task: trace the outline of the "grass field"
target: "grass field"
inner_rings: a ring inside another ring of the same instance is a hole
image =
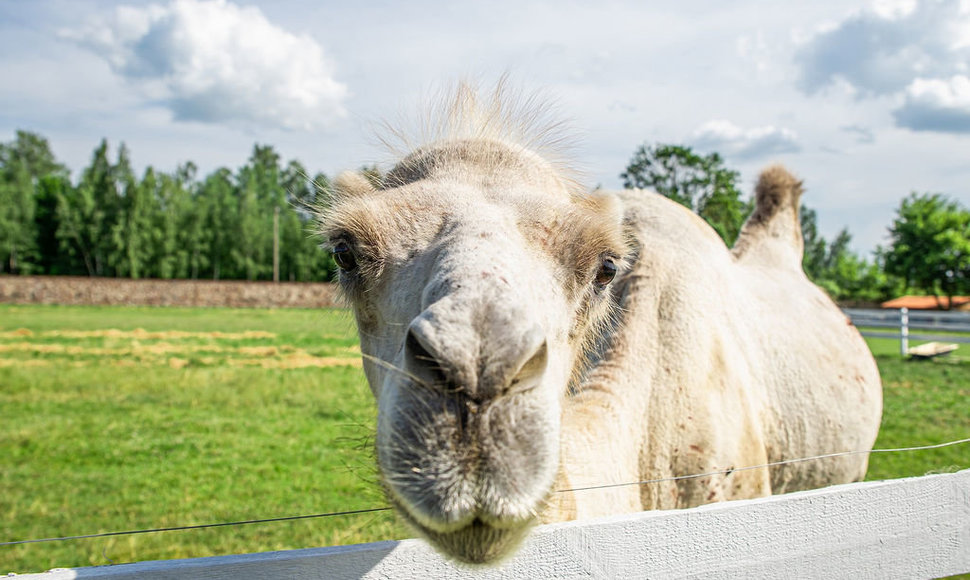
[[[0,541],[268,518],[385,506],[375,481],[371,444],[375,410],[360,369],[354,324],[346,311],[20,306],[0,306]],[[55,568],[356,543],[408,536],[387,511],[363,515],[0,547],[0,573],[40,571]],[[970,362],[909,362],[899,358],[895,341],[872,340],[886,388],[884,422],[877,449],[934,443],[970,437]],[[970,445],[916,453],[873,455],[869,478],[901,477],[970,467]]]

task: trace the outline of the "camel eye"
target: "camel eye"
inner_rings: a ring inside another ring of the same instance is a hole
[[[612,258],[604,258],[598,271],[594,279],[594,284],[597,290],[601,290],[606,287],[609,283],[613,281],[617,273],[617,266]]]
[[[357,266],[357,262],[356,257],[352,249],[348,243],[340,240],[333,248],[332,253],[336,265],[342,270],[346,272],[354,270]]]

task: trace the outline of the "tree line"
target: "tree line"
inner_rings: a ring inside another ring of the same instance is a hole
[[[255,145],[247,162],[235,171],[222,167],[201,178],[191,161],[166,174],[149,167],[138,177],[131,166],[129,149],[122,143],[113,157],[105,140],[95,148],[90,163],[73,182],[68,168],[56,160],[45,137],[19,130],[12,142],[0,143],[0,274],[88,275],[113,277],[272,280],[275,253],[280,281],[322,281],[331,279],[336,267],[313,233],[313,207],[325,200],[330,181],[324,173],[311,174],[296,160],[285,163],[270,145]],[[970,294],[970,211],[941,193],[913,193],[902,201],[890,229],[890,246],[877,248],[870,260],[850,251],[851,234],[845,228],[829,241],[819,235],[816,211],[801,205],[805,273],[836,300],[879,301],[907,292],[946,296]],[[703,155],[683,145],[645,144],[636,150],[621,178],[625,187],[652,189],[697,212],[731,246],[752,208],[739,189],[740,173],[727,167],[718,153]],[[363,169],[369,178],[380,181],[380,173],[373,167]]]
[[[274,219],[278,236],[278,276],[283,281],[328,281],[336,267],[312,234],[312,206],[319,202],[330,182],[322,172],[311,177],[299,161],[284,162],[271,146],[255,145],[246,164],[234,171],[223,167],[201,178],[191,161],[180,166],[171,174],[148,167],[140,177],[132,169],[129,150],[123,143],[112,157],[107,141],[101,141],[75,183],[66,167],[56,160],[45,137],[19,130],[12,142],[0,144],[0,273],[105,276],[113,277],[268,280],[273,277]]]

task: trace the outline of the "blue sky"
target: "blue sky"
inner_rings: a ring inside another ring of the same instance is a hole
[[[274,145],[282,156],[331,175],[366,164],[392,161],[374,137],[375,124],[413,113],[434,93],[460,78],[481,78],[487,83],[508,72],[516,86],[549,95],[577,138],[572,155],[590,186],[620,187],[619,175],[640,143],[687,143],[703,152],[718,150],[741,175],[747,192],[761,167],[780,160],[806,181],[805,203],[818,211],[821,233],[831,239],[842,226],[851,229],[855,249],[864,254],[882,242],[900,200],[912,191],[942,192],[970,205],[970,1],[845,1],[779,2],[684,0],[677,2],[560,2],[531,0],[480,2],[339,2],[214,0],[109,1],[105,0],[0,0],[0,139],[10,141],[18,128],[46,135],[59,159],[78,172],[103,136],[114,146],[127,142],[136,166],[171,171],[181,162],[193,160],[204,174],[220,166],[239,167],[257,142]]]

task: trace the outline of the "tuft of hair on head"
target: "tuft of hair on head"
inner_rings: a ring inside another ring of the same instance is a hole
[[[490,87],[484,87],[478,82],[463,79],[447,89],[437,91],[423,111],[416,117],[402,116],[402,121],[396,124],[385,120],[380,126],[377,138],[389,153],[399,162],[415,152],[438,144],[467,140],[478,140],[498,142],[515,149],[529,151],[539,156],[551,165],[567,180],[580,183],[580,172],[576,170],[572,155],[576,139],[558,111],[557,102],[547,95],[538,92],[528,93],[512,87],[508,74],[502,76]]]

